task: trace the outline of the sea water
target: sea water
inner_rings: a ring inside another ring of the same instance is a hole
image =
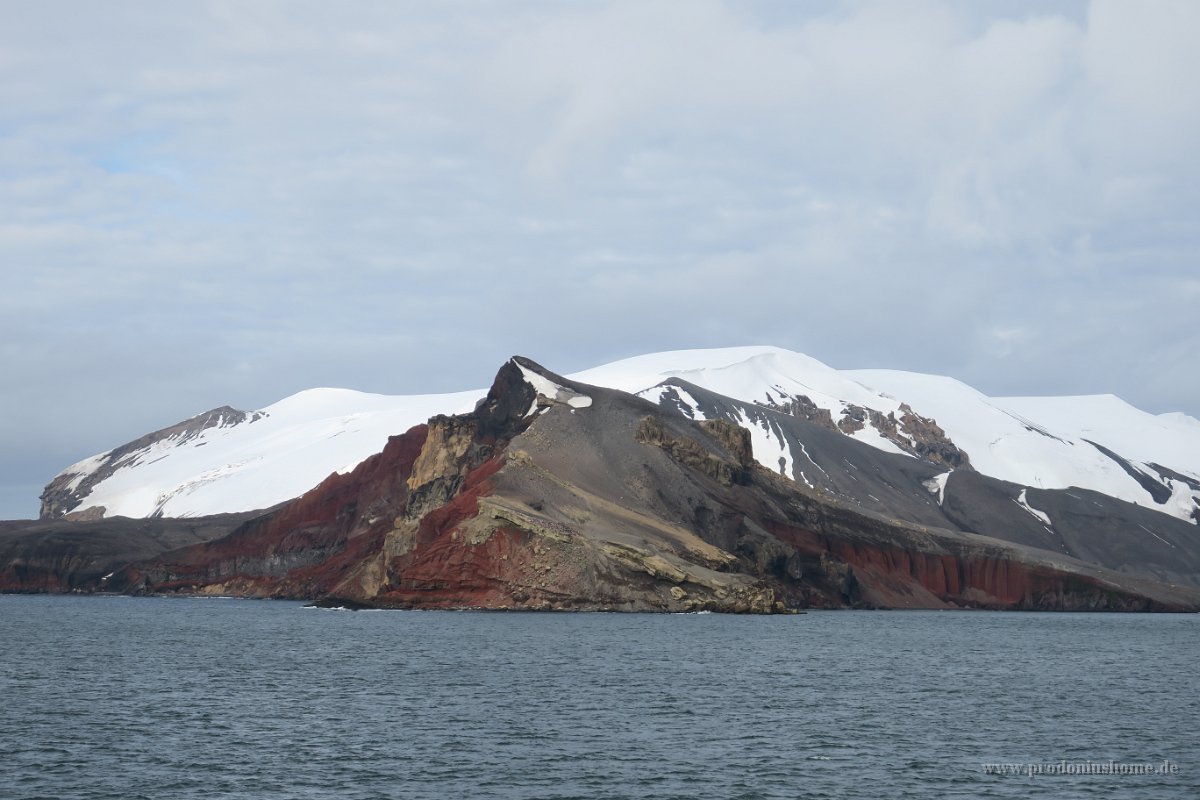
[[[0,798],[947,798],[1200,798],[1200,616],[965,612],[818,612],[795,616],[544,614],[322,610],[288,602],[83,596],[0,596]]]

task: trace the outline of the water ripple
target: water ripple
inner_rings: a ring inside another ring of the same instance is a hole
[[[0,794],[7,798],[394,798],[738,798],[1189,798],[1200,796],[1200,681],[1194,667],[1200,657],[1196,616],[861,612],[764,619],[713,615],[572,615],[436,613],[308,613],[299,604],[254,602],[202,603],[163,599],[4,596],[0,606]],[[1168,776],[1005,776],[984,774],[981,764],[1109,761],[1175,763],[1181,772]]]

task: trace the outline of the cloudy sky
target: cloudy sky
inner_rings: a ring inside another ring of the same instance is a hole
[[[1065,2],[531,2],[527,3],[21,2],[0,3],[0,518],[36,515],[39,489],[62,466],[217,405],[256,409],[303,388],[332,385],[393,394],[484,386],[507,355],[526,353],[561,373],[656,350],[763,343],[798,349],[839,368],[886,367],[953,375],[991,394],[1115,393],[1147,410],[1200,412],[1200,92],[1199,3]]]

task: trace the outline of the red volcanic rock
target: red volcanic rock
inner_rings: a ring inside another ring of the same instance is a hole
[[[419,550],[394,559],[389,565],[391,575],[395,576],[376,599],[386,604],[401,607],[499,607],[515,604],[511,588],[521,580],[523,568],[532,562],[531,533],[511,527],[501,527],[484,541],[476,544],[467,543],[450,534],[441,535]]]
[[[479,498],[491,493],[492,487],[487,480],[501,468],[502,462],[499,457],[494,456],[470,471],[457,494],[445,505],[430,511],[421,517],[418,528],[418,543],[429,544],[443,537],[465,521],[475,516],[479,510]]]
[[[115,578],[117,587],[157,591],[204,591],[261,596],[311,597],[326,593],[344,578],[345,570],[377,549],[380,536],[371,536],[371,522],[407,496],[406,481],[426,439],[429,426],[421,424],[400,436],[391,437],[382,452],[370,457],[348,474],[332,474],[314,489],[276,511],[247,522],[224,538],[176,551],[160,559],[131,567]]]
[[[1192,608],[1187,597],[1155,599],[1114,584],[1109,576],[1056,567],[1022,559],[1022,554],[994,546],[982,546],[945,536],[922,540],[900,539],[894,544],[833,536],[774,522],[768,528],[819,567],[808,583],[808,598],[814,605],[892,608],[941,608],[964,607],[1018,610],[1092,610],[1171,611]]]

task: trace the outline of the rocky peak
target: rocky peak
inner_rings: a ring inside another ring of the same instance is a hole
[[[477,403],[474,414],[482,430],[501,435],[511,428],[523,427],[522,422],[537,396],[536,390],[525,378],[520,363],[524,362],[539,371],[543,369],[530,360],[515,356],[504,364],[498,371],[486,396]]]
[[[545,377],[553,374],[528,359],[518,356],[511,359],[500,368],[487,394],[470,414],[449,416],[439,415],[429,419],[427,437],[407,480],[410,496],[405,516],[415,519],[444,504],[458,491],[467,475],[493,456],[531,424],[540,396],[536,387],[526,378],[529,372]]]

